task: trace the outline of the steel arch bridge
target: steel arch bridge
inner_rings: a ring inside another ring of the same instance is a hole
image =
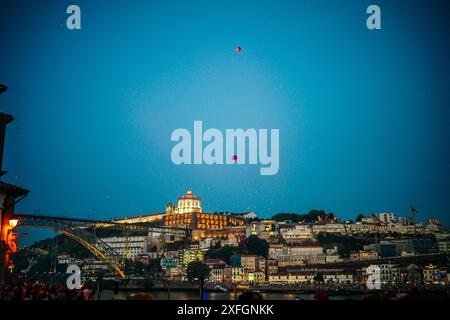
[[[71,238],[82,245],[96,256],[121,278],[125,278],[126,274],[122,264],[123,256],[118,254],[115,249],[110,246],[100,238],[88,230],[94,227],[126,231],[127,232],[136,231],[168,233],[171,234],[189,236],[190,230],[184,229],[154,226],[142,223],[140,224],[132,224],[116,223],[104,221],[48,216],[19,214],[15,214],[14,218],[18,220],[17,227],[36,227],[54,230]]]

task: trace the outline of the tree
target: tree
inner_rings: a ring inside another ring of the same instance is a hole
[[[207,265],[200,261],[194,261],[189,263],[186,269],[187,278],[191,281],[195,280],[196,279],[204,279],[208,278],[210,273],[210,269]]]
[[[317,283],[323,283],[325,282],[323,274],[319,273],[316,273],[315,277],[314,275],[314,281]]]
[[[228,264],[230,264],[230,257],[237,254],[241,254],[243,250],[239,247],[235,247],[225,246],[226,247],[216,248],[212,248],[207,251],[205,255],[210,258],[220,259],[224,261]]]
[[[272,220],[279,221],[277,222],[283,221],[290,220],[293,222],[315,222],[320,219],[324,220],[325,219],[334,219],[334,214],[332,213],[327,214],[324,210],[320,210],[312,209],[314,210],[310,210],[307,214],[285,213],[279,213],[272,216]]]
[[[160,262],[161,262],[161,259],[159,258],[157,259],[153,259],[146,267],[146,271],[152,273],[156,273],[162,270]]]
[[[361,222],[364,217],[364,215],[360,214],[359,214],[356,219],[357,222]]]
[[[329,248],[338,247],[339,254],[343,257],[349,257],[351,252],[363,249],[364,245],[367,245],[371,243],[371,240],[366,238],[358,238],[345,235],[322,234],[318,234],[317,239],[322,247]]]
[[[132,275],[141,276],[145,274],[146,266],[146,265],[139,261],[134,261],[131,259],[125,259],[123,262],[123,267],[125,271],[128,275]]]
[[[186,248],[190,247],[189,246],[185,241],[175,241],[175,242],[167,244],[167,248],[165,248],[169,251],[177,251]]]
[[[242,241],[239,247],[243,250],[242,251],[247,253],[248,254],[252,254],[260,256],[267,258],[269,246],[266,240],[260,238],[256,236],[252,235],[243,242]]]
[[[139,261],[134,261],[134,266],[133,270],[135,275],[141,276],[144,275],[147,267],[145,264]]]
[[[122,263],[124,271],[128,274],[132,274],[133,270],[133,260],[131,259],[124,259]]]

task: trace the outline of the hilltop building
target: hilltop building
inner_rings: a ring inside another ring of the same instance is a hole
[[[188,190],[186,194],[177,198],[177,206],[169,202],[166,206],[166,211],[152,214],[113,220],[117,223],[159,223],[163,226],[190,229],[192,232],[192,239],[197,240],[207,238],[219,238],[226,239],[232,236],[238,239],[245,234],[246,220],[257,216],[252,212],[226,214],[222,212],[209,213],[203,212],[202,203],[202,199]]]
[[[201,205],[202,201],[201,198],[193,194],[191,190],[188,190],[186,194],[178,198],[178,205],[176,206],[170,203],[166,207],[166,213],[161,221],[164,226],[192,229],[192,239],[197,240],[203,238],[226,238],[232,235],[238,237],[245,234],[245,220],[235,214],[211,213],[204,213]]]

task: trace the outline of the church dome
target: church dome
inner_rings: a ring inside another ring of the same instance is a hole
[[[201,200],[201,198],[197,196],[192,193],[192,190],[188,190],[186,194],[180,197],[178,197],[178,200],[185,200],[190,199],[197,200]]]
[[[186,194],[180,197],[178,197],[178,212],[180,213],[201,212],[202,212],[201,203],[201,198],[193,194],[191,190],[188,190]]]

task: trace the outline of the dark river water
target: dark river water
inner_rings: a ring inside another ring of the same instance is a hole
[[[262,292],[261,294],[265,300],[294,300],[299,298],[305,300],[314,300],[314,294],[300,294],[278,293],[266,293]],[[200,300],[199,292],[187,291],[170,291],[170,300]],[[114,299],[120,300],[129,299],[129,297],[139,292],[121,291],[115,296],[112,291],[103,291],[100,298],[107,300]],[[235,300],[235,296],[234,292],[205,292],[206,300]],[[168,300],[169,296],[168,291],[155,291],[147,292],[156,300]],[[349,299],[360,300],[362,296],[330,296],[329,300],[344,300]],[[238,297],[241,293],[237,293]]]

